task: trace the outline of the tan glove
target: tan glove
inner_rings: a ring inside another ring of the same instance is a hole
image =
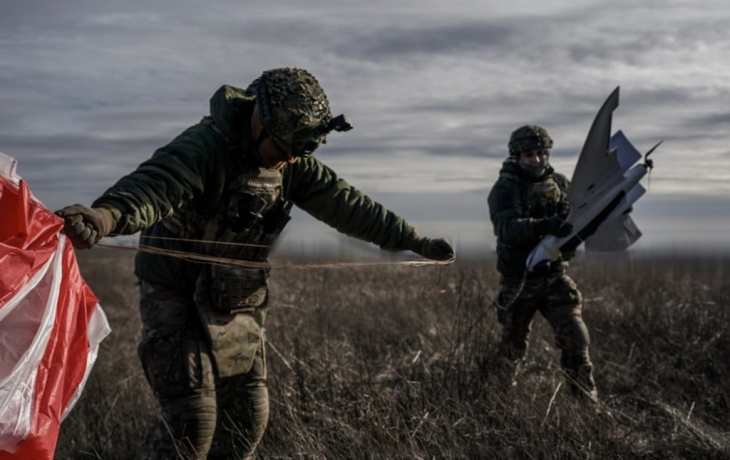
[[[88,249],[97,243],[101,238],[110,234],[116,226],[116,221],[112,213],[109,209],[100,207],[96,208],[90,208],[79,204],[65,207],[54,213],[64,219],[64,226],[63,230],[65,234],[71,241],[74,247],[78,249]]]
[[[408,250],[410,250],[430,260],[445,261],[450,260],[455,258],[455,252],[452,246],[444,238],[433,239],[419,236],[418,234],[414,233],[414,237],[409,244]]]

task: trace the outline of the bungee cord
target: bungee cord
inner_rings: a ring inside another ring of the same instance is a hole
[[[260,262],[229,258],[192,252],[158,248],[142,244],[135,246],[127,246],[104,243],[97,243],[97,246],[116,249],[121,249],[172,257],[191,262],[207,263],[252,268],[306,269],[319,268],[335,268],[388,265],[401,266],[420,266],[435,265],[440,266],[449,265],[455,262],[455,256],[447,260],[442,261],[426,259],[398,261],[367,261],[345,262],[297,263]],[[171,240],[185,242],[209,244],[221,244],[235,246],[244,246],[260,248],[270,247],[265,245],[242,243],[223,243],[218,241],[185,239],[166,237],[139,237],[147,239]]]
[[[500,310],[508,310],[520,296],[526,284],[527,279],[529,270],[526,266],[521,281],[516,291],[511,298],[507,301],[505,305],[501,305],[499,302],[499,298],[492,300],[491,304]]]
[[[188,239],[171,237],[149,236],[140,236],[140,239],[151,240],[163,240],[172,241],[193,243],[212,244],[222,244],[230,246],[250,247],[257,248],[267,248],[270,246],[251,243],[242,243],[228,242],[224,243],[219,241],[213,240],[206,240]]]

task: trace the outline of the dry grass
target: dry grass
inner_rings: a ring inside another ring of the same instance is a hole
[[[602,414],[579,404],[564,390],[548,323],[538,318],[530,354],[517,386],[510,387],[490,362],[500,334],[495,312],[489,305],[497,284],[493,261],[461,263],[448,267],[382,267],[275,271],[272,278],[272,300],[267,329],[272,416],[257,458],[343,459],[730,459],[730,385],[724,380],[730,373],[730,282],[727,277],[730,259],[653,258],[634,260],[577,260],[570,271],[586,298],[584,316],[593,337],[592,353],[603,406]],[[146,438],[157,417],[155,402],[146,384],[135,352],[140,329],[130,253],[96,250],[79,254],[84,276],[100,298],[114,331],[105,341],[83,397],[62,427],[56,459],[144,459]]]

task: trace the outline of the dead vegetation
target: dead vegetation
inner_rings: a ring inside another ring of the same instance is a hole
[[[592,353],[602,402],[599,410],[578,404],[564,389],[548,324],[538,318],[528,360],[522,368],[516,387],[496,369],[491,359],[500,331],[490,301],[498,284],[493,261],[464,262],[448,267],[375,267],[274,270],[267,330],[267,349],[272,415],[257,458],[303,459],[730,459],[730,384],[725,380],[730,373],[730,285],[727,258],[675,258],[659,257],[620,260],[580,259],[569,270],[585,297],[584,316],[592,335]],[[62,426],[56,459],[145,459],[146,437],[156,418],[156,404],[144,380],[135,349],[140,332],[131,253],[95,249],[79,255],[84,276],[99,297],[114,330],[104,343],[82,399]]]

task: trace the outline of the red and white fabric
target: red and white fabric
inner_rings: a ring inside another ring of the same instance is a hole
[[[60,425],[79,398],[97,355],[100,342],[110,331],[106,317],[92,291],[81,277],[72,245],[61,232],[63,221],[40,203],[31,193],[27,185],[16,173],[14,159],[0,153],[0,460],[51,460],[54,455]]]

